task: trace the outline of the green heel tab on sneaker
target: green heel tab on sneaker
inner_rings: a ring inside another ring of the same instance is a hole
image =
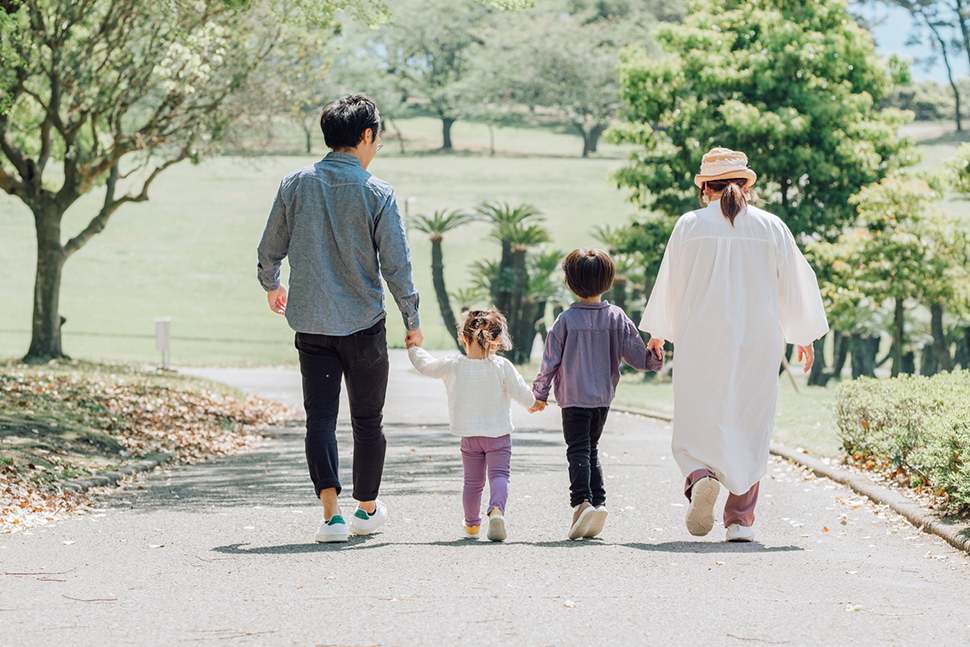
[[[367,513],[365,510],[358,508],[354,514],[354,516],[361,519],[366,520],[370,519],[374,513]],[[375,512],[376,514],[376,509]]]
[[[344,524],[345,522],[341,515],[334,514],[331,518],[327,523],[328,527],[336,524]]]

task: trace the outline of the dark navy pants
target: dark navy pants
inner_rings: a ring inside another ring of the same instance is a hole
[[[335,488],[340,493],[336,428],[342,378],[346,385],[349,401],[354,444],[353,465],[353,497],[360,502],[377,499],[382,477],[386,447],[382,421],[389,367],[384,319],[370,328],[347,336],[337,336],[297,333],[295,342],[299,355],[307,420],[305,446],[308,467],[317,495],[324,489]]]

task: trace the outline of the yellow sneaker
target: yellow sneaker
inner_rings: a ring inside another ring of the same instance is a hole
[[[465,533],[465,538],[470,539],[477,539],[479,536],[480,526],[470,526],[463,525]]]

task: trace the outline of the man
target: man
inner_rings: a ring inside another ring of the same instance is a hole
[[[346,542],[348,533],[369,534],[385,522],[388,508],[377,499],[387,445],[381,422],[388,376],[383,277],[403,318],[407,330],[406,345],[424,340],[419,327],[418,294],[412,283],[409,247],[393,188],[366,171],[379,149],[380,117],[376,105],[367,95],[357,94],[338,99],[325,107],[320,124],[330,152],[322,161],[289,174],[281,183],[258,249],[258,276],[273,311],[284,315],[296,334],[307,419],[305,446],[310,475],[324,508],[324,519],[316,535],[316,542]],[[339,507],[338,453],[335,433],[342,376],[345,381],[350,405],[354,442],[353,471],[353,496],[359,503],[347,524]],[[288,256],[290,266],[289,295],[279,281],[281,261]]]

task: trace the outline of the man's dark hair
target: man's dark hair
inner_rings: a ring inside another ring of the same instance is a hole
[[[363,139],[365,131],[372,130],[375,140],[380,132],[380,116],[376,105],[372,99],[365,94],[360,93],[342,97],[328,104],[323,110],[320,122],[326,145],[333,150],[337,150],[357,147]]]
[[[565,259],[562,264],[567,285],[578,297],[585,298],[597,296],[607,292],[611,287],[614,279],[615,271],[614,263],[607,253],[595,248],[581,248],[573,251]]]

